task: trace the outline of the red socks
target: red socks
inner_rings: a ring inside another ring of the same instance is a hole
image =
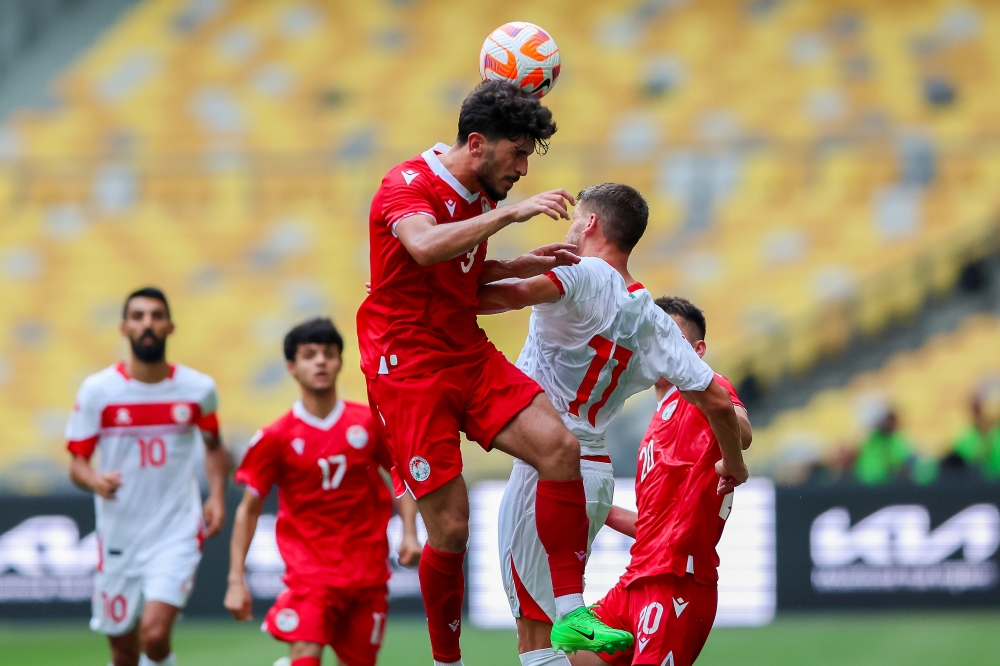
[[[437,661],[447,663],[458,662],[461,658],[460,642],[462,609],[464,597],[464,577],[463,566],[465,551],[458,553],[449,553],[436,550],[429,543],[424,545],[418,569],[420,585],[428,621],[428,628],[433,658]]]
[[[291,666],[321,666],[321,662],[320,658],[314,657],[299,657],[291,662]]]
[[[537,484],[536,501],[536,527],[539,539],[547,553],[555,597],[582,593],[589,526],[589,519],[586,513],[586,497],[582,479],[564,481],[539,480]]]

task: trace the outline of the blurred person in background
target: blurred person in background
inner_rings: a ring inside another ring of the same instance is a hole
[[[917,484],[924,485],[936,479],[938,472],[936,461],[918,457],[912,444],[899,428],[899,419],[895,409],[887,408],[878,420],[873,430],[861,446],[854,464],[854,473],[857,481],[864,485],[875,486],[904,478],[908,475]]]
[[[955,438],[951,453],[943,464],[949,461],[956,462],[965,469],[976,469],[986,478],[993,481],[1000,480],[1000,418],[1000,393],[985,395],[978,393],[973,397],[970,406],[971,418],[969,423],[961,429]]]
[[[171,626],[191,594],[204,539],[220,531],[225,517],[225,483],[230,461],[219,437],[215,380],[197,371],[166,360],[166,340],[174,331],[167,299],[161,290],[149,287],[130,293],[124,304],[120,330],[131,346],[131,357],[84,379],[67,426],[68,449],[72,455],[70,477],[75,484],[95,494],[96,529],[99,555],[92,606],[91,630],[108,635],[114,666],[174,666],[175,657],[171,650]],[[205,444],[204,464],[210,492],[203,507],[195,469],[199,456],[199,439]],[[89,460],[99,445],[101,452],[96,470]]]
[[[262,629],[289,645],[290,657],[279,661],[291,666],[320,666],[323,647],[330,644],[341,666],[374,666],[381,645],[388,610],[389,548],[386,528],[392,512],[392,497],[379,468],[388,475],[392,467],[390,454],[368,406],[339,399],[335,383],[342,368],[343,339],[329,318],[315,318],[297,325],[284,338],[284,354],[288,371],[300,386],[301,397],[286,414],[256,433],[236,474],[236,481],[245,484],[244,497],[237,511],[231,542],[229,582],[224,604],[236,620],[250,620],[253,599],[244,579],[246,558],[266,496],[275,485],[280,499],[275,538],[286,568],[283,590],[265,617]],[[404,526],[398,561],[405,566],[417,565],[421,550],[416,531],[416,500],[404,494],[397,503]]]

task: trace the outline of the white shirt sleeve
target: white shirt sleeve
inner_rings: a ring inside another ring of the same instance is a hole
[[[577,264],[557,267],[550,271],[550,277],[554,275],[556,279],[554,281],[560,289],[562,300],[578,301],[590,298],[596,293],[598,285],[607,278],[602,275],[601,269],[604,264],[603,260],[587,257]]]
[[[656,339],[657,348],[655,353],[651,354],[649,359],[656,367],[651,368],[653,377],[661,376],[682,391],[703,391],[711,384],[715,374],[711,367],[700,358],[686,339],[674,320],[657,307],[653,305],[653,315],[657,324]]]
[[[78,391],[74,408],[69,418],[66,428],[66,438],[68,442],[83,442],[97,437],[100,431],[102,406],[97,388],[92,381],[85,381]]]

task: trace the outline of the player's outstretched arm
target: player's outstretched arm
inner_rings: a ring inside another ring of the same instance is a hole
[[[216,436],[210,433],[203,432],[206,450],[205,457],[205,464],[206,476],[209,487],[209,496],[204,505],[203,512],[205,523],[204,537],[209,537],[213,536],[220,531],[224,524],[226,511],[225,502],[225,490],[230,464],[230,459],[228,453]]]
[[[720,477],[719,485],[717,491],[719,495],[727,494],[747,480],[750,475],[742,456],[741,429],[730,395],[723,386],[714,379],[704,391],[683,391],[682,396],[701,410],[705,415],[720,445],[723,458],[716,464],[716,470]]]
[[[545,276],[538,276],[529,279],[495,283],[480,287],[478,292],[479,298],[479,304],[478,313],[483,314],[494,314],[546,303],[553,303],[559,300],[562,295],[558,288],[552,280]]]
[[[636,529],[637,513],[617,506],[613,504],[605,522],[606,526],[628,537],[635,538],[636,534]]]
[[[83,489],[93,492],[105,499],[114,499],[116,491],[121,485],[121,473],[116,471],[101,473],[94,469],[87,458],[77,454],[73,454],[70,469],[70,479],[74,484]]]
[[[250,620],[252,615],[252,597],[245,583],[245,560],[256,529],[257,523],[263,507],[263,499],[258,497],[248,490],[244,492],[243,498],[236,512],[230,547],[230,566],[227,591],[224,600],[224,605],[237,621]]]
[[[540,214],[545,214],[554,219],[570,219],[567,203],[572,204],[576,201],[568,191],[560,189],[539,194],[520,202],[499,208],[467,220],[440,225],[429,215],[414,214],[401,220],[396,224],[395,232],[400,241],[418,264],[427,266],[446,261],[468,252],[508,225],[526,221]]]
[[[581,259],[575,253],[577,246],[566,243],[556,243],[537,248],[517,258],[501,260],[486,260],[480,280],[480,286],[493,282],[515,278],[520,279],[526,279],[543,274],[558,266],[567,266],[579,263]]]
[[[398,555],[398,560],[400,565],[409,567],[416,566],[419,562],[422,551],[417,534],[416,519],[418,509],[416,501],[408,492],[407,493],[395,500],[396,508],[402,520],[403,526],[403,533]]]

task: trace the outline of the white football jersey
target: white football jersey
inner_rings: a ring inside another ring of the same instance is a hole
[[[120,363],[88,377],[81,386],[66,432],[69,451],[89,457],[98,445],[100,449],[98,468],[101,472],[117,471],[121,473],[121,485],[114,499],[107,500],[95,495],[96,522],[100,553],[99,570],[129,574],[142,571],[147,559],[163,545],[182,539],[200,539],[202,528],[201,498],[195,472],[202,429],[217,435],[217,396],[213,378],[181,365],[172,365],[169,378],[156,384],[143,383],[130,378],[124,365]]]
[[[661,376],[682,390],[705,390],[714,377],[713,371],[695,352],[674,321],[655,304],[650,294],[638,283],[628,288],[619,272],[601,258],[585,257],[579,264],[557,268],[546,275],[559,287],[562,297],[554,303],[535,306],[531,315],[527,340],[517,362],[519,368],[538,382],[553,403],[566,425],[580,441],[582,455],[606,455],[604,439],[608,424],[621,410],[628,397],[652,386]]]

